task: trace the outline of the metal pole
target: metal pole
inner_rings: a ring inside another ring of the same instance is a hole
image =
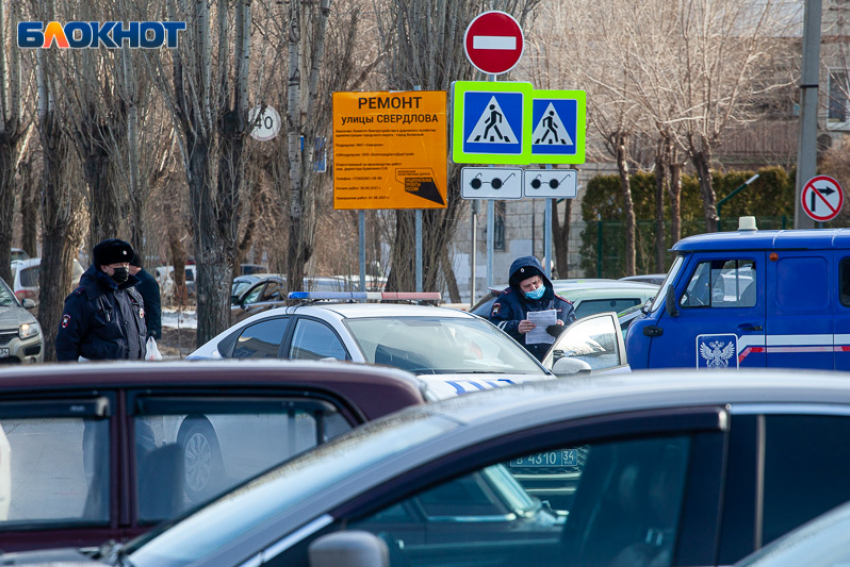
[[[495,211],[494,200],[488,198],[487,203],[487,282],[488,288],[493,287],[493,255],[494,251]]]
[[[416,254],[416,292],[423,292],[423,244],[422,209],[416,209],[415,212]]]
[[[415,249],[415,264],[416,292],[423,292],[423,230],[422,226],[423,218],[421,209],[415,209],[415,236],[416,240]],[[415,91],[420,91],[422,86],[416,85],[414,88]]]
[[[821,33],[822,0],[806,0],[804,8],[804,21],[801,78],[801,108],[799,137],[797,158],[796,191],[794,229],[814,228],[814,222],[802,209],[801,200],[803,185],[816,175],[817,139],[817,113],[819,78],[819,57]]]
[[[476,280],[477,258],[477,215],[479,207],[477,200],[471,200],[471,265],[470,288],[470,311],[475,304],[476,300]]]
[[[552,245],[552,218],[553,208],[552,199],[545,199],[544,226],[544,262],[545,260],[544,272],[547,278],[551,279],[551,267]],[[548,164],[544,167],[547,169],[552,169],[552,164]]]
[[[365,211],[360,209],[359,214],[359,261],[360,291],[366,291],[366,280],[365,275],[366,270],[365,237]]]

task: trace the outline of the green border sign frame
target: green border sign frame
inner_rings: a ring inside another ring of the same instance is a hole
[[[534,95],[533,84],[525,82],[465,81],[455,81],[452,85],[452,159],[454,163],[459,164],[526,165],[532,163],[531,144],[532,99]],[[467,92],[503,92],[518,93],[523,95],[523,124],[522,149],[521,153],[509,155],[501,154],[467,153],[463,152],[463,134],[464,118],[463,95]]]
[[[577,100],[576,115],[576,138],[575,143],[576,153],[563,155],[544,153],[546,154],[535,154],[531,148],[531,164],[584,164],[586,160],[585,144],[586,140],[586,92],[581,90],[533,90],[533,99],[550,99]],[[529,139],[536,125],[532,125],[529,134]],[[531,139],[528,140],[531,147]]]

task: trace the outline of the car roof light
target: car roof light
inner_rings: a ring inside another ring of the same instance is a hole
[[[385,301],[399,300],[416,301],[440,301],[442,298],[440,292],[314,292],[298,291],[289,293],[287,298],[297,300],[362,300]]]

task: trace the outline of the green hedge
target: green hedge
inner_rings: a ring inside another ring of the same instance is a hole
[[[581,236],[581,268],[588,277],[618,278],[624,276],[625,234],[619,176],[596,176],[589,181],[582,203],[582,218],[587,224]],[[714,174],[713,181],[718,203],[756,173],[759,178],[724,204],[721,213],[721,230],[737,230],[738,216],[757,216],[757,227],[763,230],[789,228],[793,226],[795,193],[793,169],[790,173],[780,167],[768,167],[757,171]],[[636,240],[636,268],[639,273],[655,273],[655,178],[653,173],[638,173],[631,176],[631,187],[637,221]],[[685,175],[682,179],[681,214],[682,237],[705,232],[702,202],[696,177]],[[670,197],[665,193],[666,248],[670,249]],[[666,269],[672,260],[672,255],[668,255]]]

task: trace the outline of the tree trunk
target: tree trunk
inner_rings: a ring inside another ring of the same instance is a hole
[[[681,239],[681,196],[682,192],[681,169],[681,165],[678,161],[675,149],[671,152],[671,157],[669,165],[670,169],[670,179],[668,189],[671,201],[671,209],[670,213],[671,221],[671,244],[674,244]]]
[[[667,159],[668,155],[668,139],[662,136],[657,143],[655,154],[655,179],[656,183],[655,192],[655,223],[656,227],[655,242],[655,269],[656,273],[661,273],[665,271],[666,249],[666,231],[664,213],[664,206],[665,184],[667,181],[668,163]]]
[[[569,278],[569,266],[568,262],[569,254],[569,240],[571,225],[571,219],[572,199],[565,199],[564,221],[562,226],[559,218],[557,202],[553,204],[553,236],[555,251],[556,270],[559,278],[564,279]]]
[[[703,202],[704,213],[706,232],[718,232],[719,219],[717,215],[716,202],[716,195],[713,188],[712,181],[712,176],[710,168],[711,156],[711,151],[708,147],[692,152],[692,162],[696,170],[699,182],[700,192]]]
[[[459,289],[450,258],[447,249],[443,249],[442,260],[442,271],[446,280],[446,284],[449,292],[450,301],[453,303],[460,303],[461,301]]]
[[[17,189],[15,181],[15,163],[17,152],[17,143],[15,139],[3,130],[0,134],[0,279],[6,282],[12,282],[11,261],[11,250],[14,224],[13,220],[16,205]]]
[[[625,228],[625,253],[624,276],[631,276],[636,274],[636,220],[633,200],[631,192],[629,171],[627,159],[627,151],[626,147],[627,135],[623,133],[616,133],[616,143],[617,165],[620,179]]]
[[[20,204],[22,225],[22,237],[21,248],[31,257],[38,257],[39,202],[39,184],[34,177],[31,153],[26,160],[22,161],[19,167],[21,184],[21,200]]]

